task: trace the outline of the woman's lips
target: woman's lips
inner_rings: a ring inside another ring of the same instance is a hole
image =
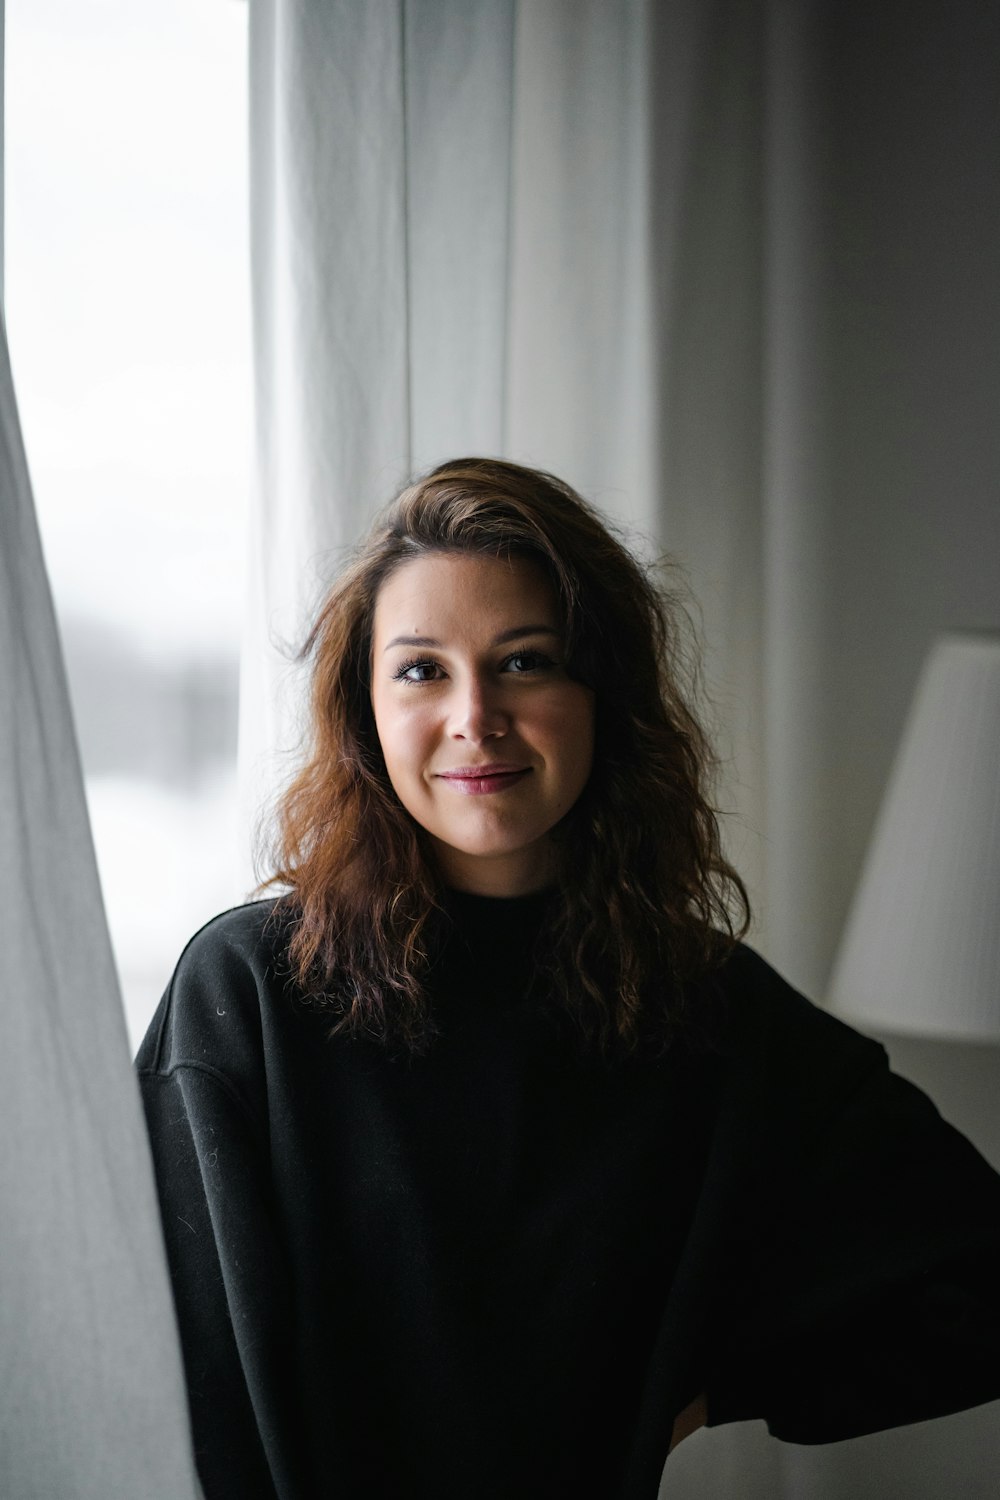
[[[530,768],[504,767],[461,768],[457,770],[438,774],[440,779],[447,781],[453,788],[466,795],[481,795],[499,792],[514,785],[530,773]]]

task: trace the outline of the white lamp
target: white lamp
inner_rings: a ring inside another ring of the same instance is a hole
[[[925,663],[834,968],[829,995],[831,1010],[875,1029],[965,1040],[1000,1041],[1000,635],[969,632],[941,636]]]

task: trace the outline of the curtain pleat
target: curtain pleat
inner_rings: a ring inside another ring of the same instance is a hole
[[[409,387],[412,418],[412,467],[419,471],[444,458],[466,454],[499,454],[503,449],[510,220],[510,142],[513,108],[514,0],[407,0],[405,7],[405,137],[409,314]]]
[[[179,1500],[197,1497],[180,1355],[148,1149],[99,887],[60,647],[37,529],[3,330],[0,325],[0,703],[0,904],[6,931],[0,947],[0,1476],[0,1495],[15,1500],[96,1500],[129,1496]]]

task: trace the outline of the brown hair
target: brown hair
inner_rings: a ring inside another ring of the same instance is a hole
[[[290,887],[281,908],[293,914],[290,954],[296,980],[314,1002],[330,1008],[336,1033],[365,1034],[423,1051],[435,1032],[424,978],[448,930],[442,886],[421,831],[393,792],[383,762],[370,699],[370,660],[375,605],[380,587],[396,568],[425,553],[454,551],[533,559],[549,578],[564,616],[568,672],[595,693],[595,747],[592,774],[578,802],[554,830],[560,869],[546,964],[558,1003],[586,1040],[606,1052],[632,1049],[650,1018],[667,1037],[685,1020],[680,982],[716,964],[749,923],[746,887],[722,854],[717,819],[707,796],[714,760],[689,701],[681,624],[685,612],[660,588],[596,512],[568,485],[549,474],[499,460],[472,458],[446,462],[404,490],[380,517],[328,594],[301,654],[312,663],[311,742],[305,763],[278,803],[270,880]]]

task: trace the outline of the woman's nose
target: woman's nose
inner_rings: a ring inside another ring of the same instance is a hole
[[[503,705],[501,686],[478,678],[473,678],[460,685],[456,684],[450,718],[449,731],[453,737],[476,741],[505,734],[510,718]]]

